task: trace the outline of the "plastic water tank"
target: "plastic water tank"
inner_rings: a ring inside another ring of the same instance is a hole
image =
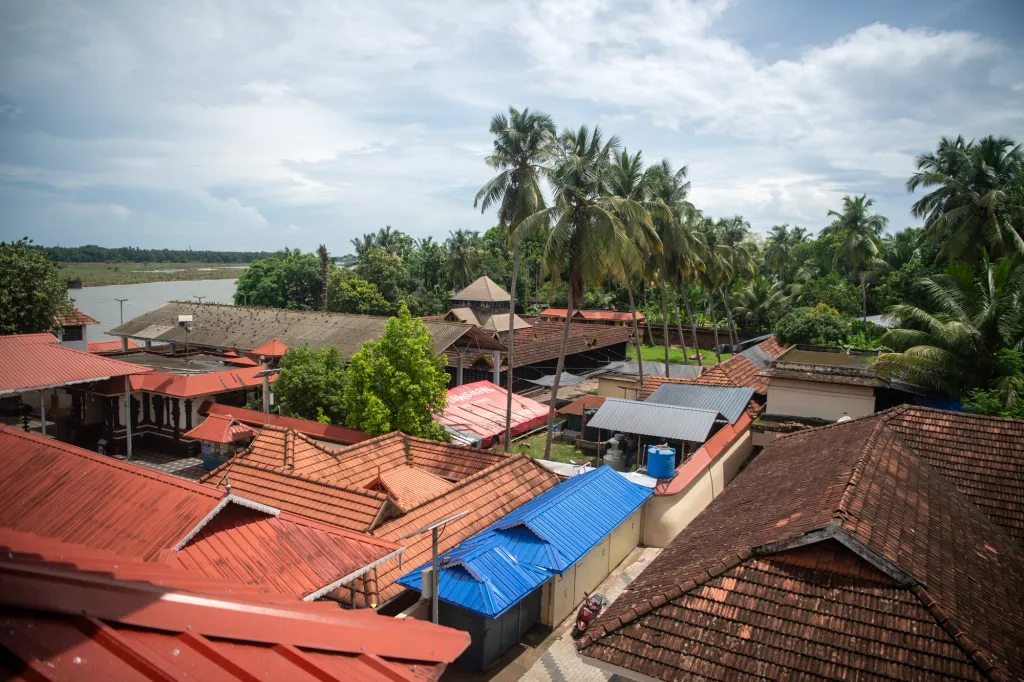
[[[670,447],[652,445],[648,447],[648,453],[647,472],[650,477],[660,479],[667,479],[672,478],[675,474],[675,449]]]
[[[603,463],[609,466],[616,471],[622,472],[626,471],[626,463],[625,456],[622,450],[614,449],[610,449],[605,452],[603,459]]]

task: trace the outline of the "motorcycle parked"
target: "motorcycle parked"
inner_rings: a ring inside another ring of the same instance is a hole
[[[578,612],[576,622],[572,632],[573,639],[579,639],[584,633],[591,623],[600,613],[607,604],[606,598],[600,594],[589,595],[585,594],[585,598]]]

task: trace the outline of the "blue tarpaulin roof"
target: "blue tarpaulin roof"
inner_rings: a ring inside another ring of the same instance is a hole
[[[641,506],[653,493],[652,489],[635,484],[607,466],[571,478],[527,503],[488,528],[440,557],[439,599],[491,618],[496,618],[551,577],[568,569]],[[398,583],[411,589],[421,590],[422,571],[430,566],[429,562],[398,579]]]

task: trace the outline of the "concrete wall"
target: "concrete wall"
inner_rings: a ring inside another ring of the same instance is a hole
[[[817,418],[835,420],[845,415],[855,418],[872,414],[875,410],[874,388],[869,387],[774,378],[769,381],[766,411],[767,414]]]
[[[643,544],[653,547],[665,547],[734,479],[744,461],[749,457],[753,450],[752,435],[748,428],[723,454],[712,461],[710,465],[679,492],[671,495],[655,495],[648,501],[643,523]]]
[[[598,377],[598,391],[597,395],[605,397],[620,398],[630,400],[635,400],[640,388],[640,384],[638,380],[632,380],[608,377]]]
[[[610,537],[609,560],[609,570],[613,569],[621,563],[632,550],[639,544],[642,527],[642,507],[637,510],[618,527],[613,531]]]

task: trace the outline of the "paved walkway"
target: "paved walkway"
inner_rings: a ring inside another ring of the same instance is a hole
[[[205,474],[201,457],[182,457],[164,453],[142,450],[135,448],[131,462],[154,470],[192,480],[197,480]],[[125,460],[125,456],[117,455],[116,459]]]
[[[576,654],[575,643],[571,636],[571,632],[575,619],[575,613],[552,633],[553,642],[547,650],[520,679],[529,682],[618,682],[626,679],[616,675],[611,675],[584,663]],[[595,591],[604,595],[611,601],[617,598],[622,592],[661,552],[661,548],[640,548],[634,561],[605,579]]]

